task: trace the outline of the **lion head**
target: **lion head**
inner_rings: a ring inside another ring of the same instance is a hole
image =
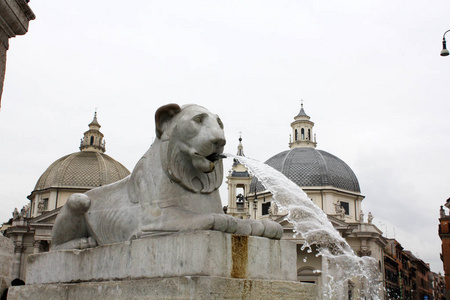
[[[171,180],[178,183],[187,189],[193,192],[210,193],[215,190],[221,185],[223,177],[223,166],[220,154],[223,153],[224,147],[226,142],[223,130],[223,124],[218,116],[210,112],[206,108],[196,105],[188,105],[181,107],[176,104],[169,104],[158,109],[155,116],[157,138],[161,141],[160,153],[162,168]]]

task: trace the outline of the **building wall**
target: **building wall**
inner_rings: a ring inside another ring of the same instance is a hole
[[[449,291],[450,289],[450,218],[449,216],[445,216],[441,218],[440,217],[439,233],[442,243],[442,256],[443,264],[445,275],[445,280],[446,290]],[[450,296],[450,292],[449,295],[447,296]]]

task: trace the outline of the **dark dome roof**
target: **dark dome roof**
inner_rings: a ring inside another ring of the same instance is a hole
[[[82,151],[73,153],[60,158],[50,165],[44,173],[40,177],[35,187],[34,191],[42,190],[53,187],[62,188],[60,187],[69,188],[73,187],[80,188],[85,188],[89,189],[115,182],[124,178],[130,174],[127,168],[109,156],[103,153],[87,151]]]
[[[343,161],[337,157],[325,151],[307,147],[303,148],[294,148],[280,153],[267,160],[265,163],[281,172],[287,177],[301,187],[314,186],[330,186],[348,191],[360,193],[360,187],[356,176],[349,166]],[[262,191],[263,187],[258,183],[257,191]],[[253,180],[251,190],[253,190],[255,182]]]

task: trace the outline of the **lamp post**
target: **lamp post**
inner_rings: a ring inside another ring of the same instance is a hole
[[[258,204],[257,195],[257,185],[258,181],[256,181],[255,184],[254,193],[255,197],[253,201],[253,207],[254,211],[255,219],[257,219],[257,202]]]
[[[442,56],[448,56],[449,54],[449,52],[446,47],[446,43],[445,34],[450,31],[450,30],[448,30],[444,33],[443,38],[443,42],[442,40],[443,48],[440,54]]]
[[[255,182],[254,191],[254,195],[253,204],[254,218],[257,219],[257,202],[258,204],[257,195],[257,183],[258,181]],[[248,217],[250,218],[250,202],[247,196],[245,198],[246,202],[247,200],[249,210],[248,213],[249,213]]]

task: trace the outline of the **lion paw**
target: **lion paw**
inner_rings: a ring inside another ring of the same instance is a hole
[[[81,238],[79,241],[79,249],[83,250],[81,249],[93,248],[97,246],[97,243],[93,237],[89,237],[87,238]]]
[[[281,239],[281,238],[283,234],[283,229],[281,225],[280,224],[273,221],[266,220],[262,220],[261,222],[264,226],[264,232],[262,236],[269,238],[276,239]]]
[[[283,229],[281,225],[275,222],[267,220],[262,220],[262,221],[250,219],[246,219],[244,220],[238,219],[238,226],[236,230],[235,234],[247,235],[267,237],[273,239],[280,239],[283,233]]]
[[[264,226],[260,221],[256,220],[249,219],[241,220],[243,219],[238,219],[238,227],[235,233],[238,234],[245,235],[260,236],[263,234],[264,230]]]
[[[214,224],[212,228],[214,230],[215,230],[228,233],[235,233],[238,226],[237,220],[233,217],[223,214],[213,214],[214,220]]]

